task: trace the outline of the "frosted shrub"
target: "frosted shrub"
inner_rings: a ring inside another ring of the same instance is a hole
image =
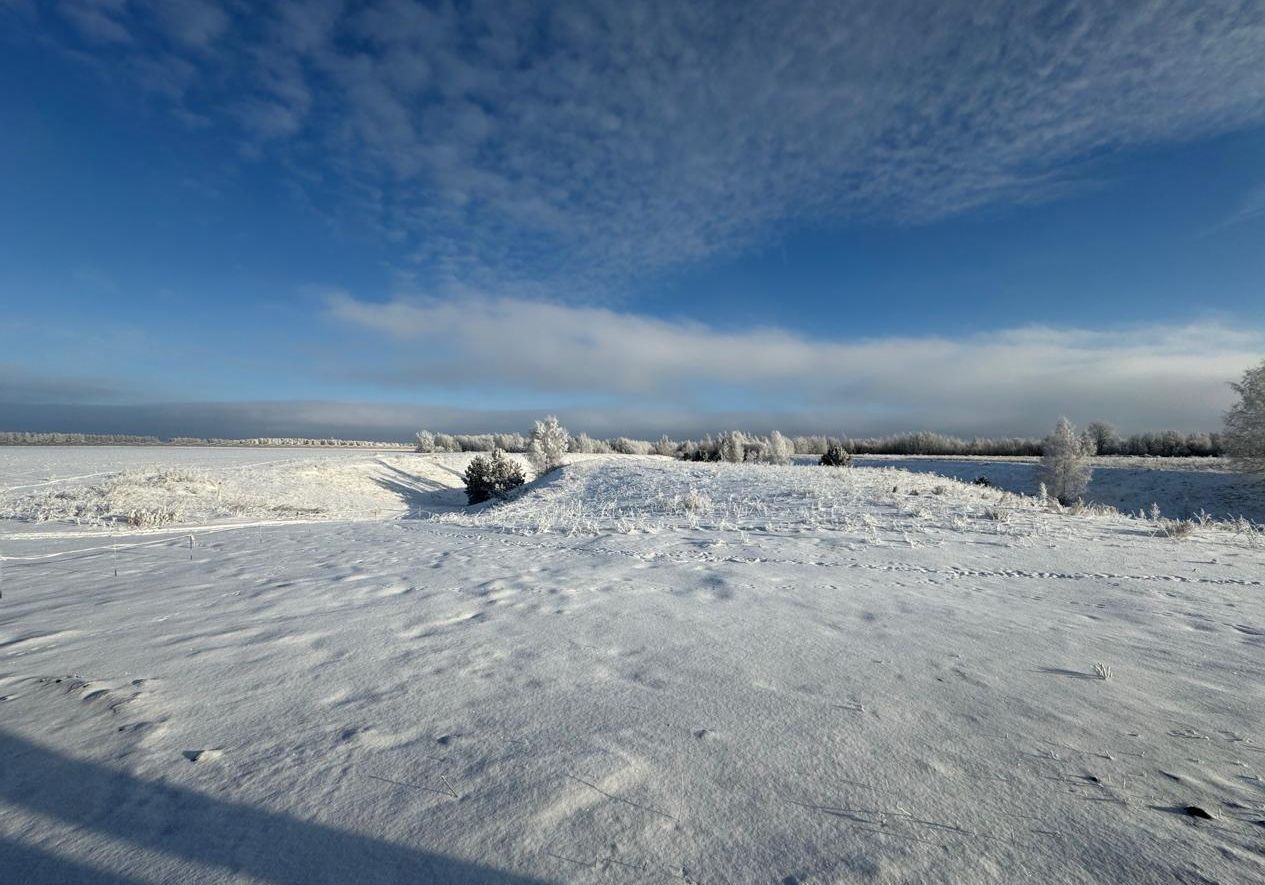
[[[496,498],[505,498],[511,490],[524,484],[525,478],[519,465],[507,457],[505,453],[499,449],[494,451],[488,456],[478,455],[471,461],[463,475],[465,481],[468,504],[472,505]]]
[[[672,501],[672,506],[674,510],[692,513],[706,513],[712,510],[712,502],[710,498],[696,489],[690,489],[687,494],[675,496]]]
[[[841,467],[850,465],[852,458],[851,454],[837,444],[831,444],[826,449],[819,461],[820,466],[828,466]]]
[[[1198,523],[1194,520],[1176,520],[1155,516],[1156,532],[1165,537],[1176,539],[1186,538],[1194,533]],[[1202,524],[1206,524],[1205,520]]]
[[[180,521],[183,516],[180,512],[169,507],[136,508],[128,512],[125,518],[126,525],[135,528],[156,528],[164,526]]]
[[[652,453],[656,455],[672,457],[677,453],[677,445],[667,435],[663,435],[656,441],[652,445]]]
[[[1054,430],[1043,442],[1043,454],[1039,472],[1040,479],[1050,495],[1056,498],[1060,504],[1067,505],[1081,497],[1087,488],[1092,475],[1092,468],[1089,461],[1095,443],[1092,439],[1078,435],[1073,425],[1065,418],[1060,418]]]
[[[415,451],[419,453],[432,453],[436,451],[436,441],[434,433],[424,430],[420,430],[416,435],[416,442]]]
[[[609,441],[610,448],[614,453],[628,455],[649,455],[652,451],[652,444],[646,441],[632,439],[625,437],[619,437]]]
[[[1225,416],[1225,429],[1222,439],[1223,445],[1237,467],[1243,471],[1265,476],[1265,361],[1260,365],[1245,372],[1240,382],[1231,385],[1240,398]]]
[[[554,416],[548,416],[545,420],[536,422],[527,449],[528,458],[539,476],[560,466],[569,448],[570,436],[566,429],[560,426],[558,419]]]

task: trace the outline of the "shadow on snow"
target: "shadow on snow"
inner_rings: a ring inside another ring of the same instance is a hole
[[[201,872],[209,878],[242,875],[277,883],[372,882],[533,885],[537,880],[234,801],[216,798],[178,786],[143,779],[94,763],[74,759],[0,730],[0,800],[55,821],[74,831],[86,830],[152,852],[189,861],[208,869]],[[138,879],[92,866],[90,862],[58,856],[53,838],[40,848],[0,838],[0,867],[5,881],[32,883],[86,883],[112,885],[148,880],[153,870],[137,870]],[[111,856],[126,863],[127,852],[110,851]]]

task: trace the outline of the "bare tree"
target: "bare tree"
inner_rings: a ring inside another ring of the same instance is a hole
[[[1241,399],[1225,415],[1225,429],[1222,439],[1226,451],[1237,467],[1243,471],[1265,476],[1265,360],[1260,365],[1246,371],[1240,382],[1230,384]]]
[[[1090,422],[1086,430],[1086,435],[1094,441],[1095,449],[1095,454],[1104,455],[1116,454],[1121,442],[1119,435],[1115,428],[1109,423],[1101,421]]]
[[[1060,418],[1052,433],[1044,439],[1042,460],[1039,471],[1040,478],[1050,492],[1063,504],[1071,504],[1085,493],[1092,476],[1092,467],[1089,461],[1094,449],[1094,442],[1091,438],[1079,435],[1072,423],[1065,418]]]

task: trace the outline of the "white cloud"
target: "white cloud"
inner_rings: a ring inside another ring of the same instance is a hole
[[[101,44],[130,42],[131,35],[120,19],[124,12],[127,0],[63,0],[59,8],[62,15],[88,42]]]
[[[165,34],[175,41],[196,49],[206,48],[226,32],[229,25],[229,16],[217,3],[210,0],[155,0],[152,4],[153,13]]]
[[[1127,428],[1216,429],[1232,396],[1227,383],[1265,355],[1265,331],[1233,329],[1214,323],[1099,331],[1031,327],[996,331],[964,337],[894,337],[845,342],[818,340],[777,328],[734,332],[592,307],[571,307],[513,299],[405,300],[373,304],[336,293],[327,299],[332,318],[395,340],[390,362],[375,379],[420,389],[441,386],[613,404],[634,410],[668,413],[716,407],[738,413],[791,416],[799,426],[841,426],[856,434],[930,428],[963,433],[1037,433],[1061,413],[1082,421],[1104,418]]]
[[[181,113],[214,108],[259,150],[281,152],[296,167],[317,162],[343,184],[342,198],[404,240],[414,262],[441,285],[522,292],[568,291],[582,296],[610,282],[743,248],[785,221],[875,214],[902,219],[933,219],[988,202],[1042,199],[1061,193],[1075,176],[1065,164],[1096,151],[1215,133],[1265,120],[1265,80],[1257,72],[1265,47],[1265,6],[1256,1],[1020,4],[1002,0],[898,3],[768,0],[762,3],[603,2],[536,4],[493,0],[427,6],[408,0],[257,4],[268,22],[241,28],[210,0],[180,0],[151,21],[153,7],[134,7],[150,28],[122,19],[122,0],[73,0],[61,8],[90,40],[120,40],[154,32],[168,39],[134,39],[134,53],[154,56],[178,43],[196,59],[203,77]]]
[[[1208,230],[1205,235],[1215,234],[1233,226],[1255,222],[1265,217],[1265,182],[1249,189],[1241,196],[1238,206],[1231,214]]]

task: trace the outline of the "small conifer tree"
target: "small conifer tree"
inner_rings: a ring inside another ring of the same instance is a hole
[[[548,416],[545,421],[536,421],[527,450],[528,459],[538,474],[543,474],[560,466],[569,448],[570,436],[566,429],[562,427],[555,416]]]
[[[511,490],[524,484],[525,478],[521,467],[507,456],[502,450],[496,449],[488,456],[478,455],[470,462],[463,476],[465,482],[468,504],[472,505],[496,498],[505,498]]]
[[[833,466],[837,467],[848,466],[851,464],[852,456],[840,445],[835,443],[831,443],[821,457],[819,463],[822,466]]]

